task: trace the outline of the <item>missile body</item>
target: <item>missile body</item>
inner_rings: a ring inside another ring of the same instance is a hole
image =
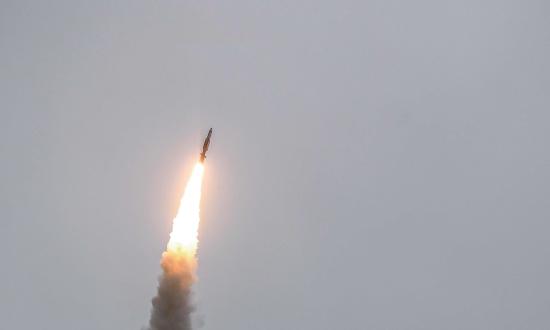
[[[206,138],[203,145],[202,153],[200,153],[200,162],[203,163],[206,157],[206,153],[209,147],[211,135],[212,133],[212,129],[211,127]]]

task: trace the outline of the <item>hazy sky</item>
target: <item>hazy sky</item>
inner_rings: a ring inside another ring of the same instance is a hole
[[[550,328],[550,7],[548,0],[230,1],[149,0],[145,1],[0,1],[0,329],[79,330],[139,329],[147,324],[160,270],[159,261],[185,184],[209,127],[215,127],[205,175],[199,254],[199,282],[195,289],[195,324],[206,330],[442,330],[545,330]]]

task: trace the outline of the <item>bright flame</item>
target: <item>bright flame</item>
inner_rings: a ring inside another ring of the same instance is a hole
[[[200,219],[199,213],[200,209],[201,189],[204,167],[202,163],[197,163],[194,169],[191,177],[187,185],[183,196],[181,200],[179,209],[176,216],[173,221],[173,226],[169,242],[167,246],[167,251],[171,252],[187,254],[194,256],[197,250],[198,238],[198,231]]]

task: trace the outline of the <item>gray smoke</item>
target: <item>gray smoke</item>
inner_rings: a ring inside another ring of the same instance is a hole
[[[164,272],[159,279],[159,283],[157,295],[152,301],[152,309],[149,327],[150,330],[191,330],[191,323],[190,314],[193,312],[194,308],[191,302],[191,287],[195,280],[196,258],[192,255],[179,251],[172,251],[168,250],[162,254],[161,266]]]

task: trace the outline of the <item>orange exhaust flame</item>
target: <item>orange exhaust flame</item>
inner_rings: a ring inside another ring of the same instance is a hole
[[[161,265],[164,273],[160,276],[157,295],[153,298],[149,330],[191,330],[191,322],[190,315],[193,310],[191,299],[191,287],[196,279],[195,272],[197,265],[196,254],[198,242],[198,231],[200,219],[199,213],[201,194],[201,187],[204,168],[203,163],[198,163],[194,169],[181,200],[179,209],[173,221],[173,225],[166,251],[162,254]]]
[[[197,163],[194,169],[191,177],[187,185],[176,216],[173,221],[173,227],[167,247],[167,252],[189,255],[190,256],[195,256],[198,243],[198,233],[200,218],[200,210],[201,190],[204,167],[203,163]]]

